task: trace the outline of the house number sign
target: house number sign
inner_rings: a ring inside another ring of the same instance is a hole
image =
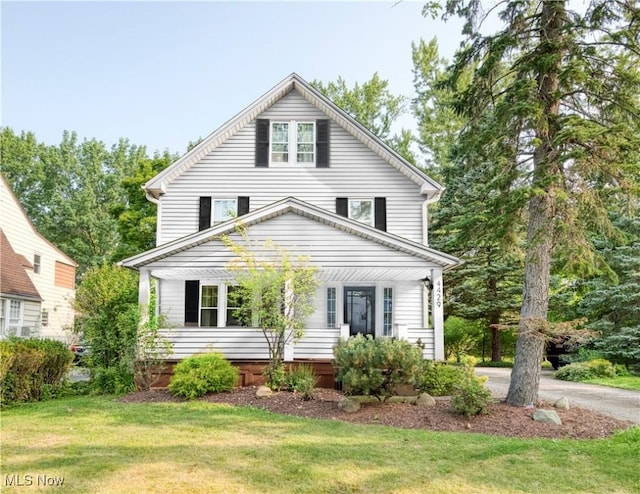
[[[438,280],[436,284],[435,290],[436,292],[436,306],[441,309],[442,303],[442,284],[440,280]]]

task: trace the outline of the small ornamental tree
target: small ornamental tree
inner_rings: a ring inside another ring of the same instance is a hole
[[[268,346],[269,356],[269,364],[265,372],[269,386],[278,390],[284,383],[285,374],[283,366],[285,346],[298,340],[303,336],[306,320],[315,310],[314,297],[319,284],[316,276],[317,268],[310,265],[308,256],[294,256],[285,249],[268,240],[261,245],[255,245],[250,241],[245,227],[239,222],[235,228],[240,234],[240,240],[236,241],[226,236],[222,239],[225,245],[237,256],[229,262],[229,268],[237,286],[229,295],[231,304],[237,308],[233,314],[243,326],[259,327],[262,331]]]

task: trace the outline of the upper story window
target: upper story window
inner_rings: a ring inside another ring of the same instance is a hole
[[[213,223],[215,224],[223,222],[236,216],[237,214],[237,199],[233,198],[234,199],[213,199]]]
[[[34,254],[33,269],[35,274],[40,274],[41,270],[41,256],[38,254]]]
[[[374,215],[373,204],[373,199],[349,199],[349,204],[348,217],[357,221],[373,226]]]
[[[329,147],[330,129],[329,120],[325,119],[309,121],[256,119],[255,148],[255,167],[268,167],[272,165],[284,163],[293,164],[306,164],[318,167],[329,167]]]
[[[336,213],[340,215],[374,227],[383,231],[387,231],[387,222],[386,197],[364,198],[358,198],[336,197]]]
[[[299,122],[293,121],[287,122],[273,121],[271,124],[271,163],[308,163],[313,164],[315,160],[315,122]]]

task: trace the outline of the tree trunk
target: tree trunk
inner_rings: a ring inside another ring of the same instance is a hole
[[[537,399],[547,319],[551,259],[553,242],[556,199],[556,188],[561,177],[559,152],[554,143],[558,130],[558,118],[560,107],[558,92],[563,50],[562,44],[563,38],[562,27],[566,15],[564,1],[544,0],[540,20],[540,45],[538,51],[537,99],[543,111],[534,123],[537,145],[534,150],[533,163],[532,193],[529,203],[529,214],[523,295],[515,359],[506,403],[515,406],[523,406],[536,403]]]

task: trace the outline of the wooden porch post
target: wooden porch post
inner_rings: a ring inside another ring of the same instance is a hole
[[[438,268],[432,270],[432,274],[431,279],[433,284],[433,288],[431,292],[431,297],[432,317],[434,333],[434,351],[436,360],[444,360],[444,327],[443,304],[443,282],[442,269]]]

